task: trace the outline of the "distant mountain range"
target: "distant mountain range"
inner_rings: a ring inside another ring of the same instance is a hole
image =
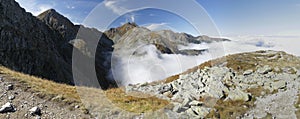
[[[216,38],[211,38],[207,36],[201,36],[195,37],[191,35],[183,33],[176,33],[170,30],[156,31],[151,31],[134,23],[127,23],[117,28],[111,28],[103,33],[93,28],[88,28],[81,25],[75,25],[67,18],[57,12],[53,9],[47,10],[36,17],[31,14],[26,12],[18,3],[13,0],[0,0],[0,64],[4,66],[12,69],[58,82],[74,85],[72,70],[72,61],[82,61],[80,60],[72,59],[72,51],[81,53],[83,59],[91,59],[95,58],[95,67],[98,79],[100,84],[103,89],[116,86],[116,83],[112,80],[108,78],[110,72],[112,52],[116,52],[117,54],[128,55],[132,55],[132,49],[135,49],[141,45],[154,45],[161,53],[191,55],[199,55],[202,51],[179,50],[177,45],[187,45],[191,43],[195,44],[228,41],[228,39]],[[89,47],[94,44],[99,44],[95,52]],[[89,80],[89,78],[82,73],[82,76]],[[84,80],[78,84],[85,85]],[[92,57],[92,53],[96,53],[96,57]],[[87,67],[88,65],[83,65],[77,67]]]

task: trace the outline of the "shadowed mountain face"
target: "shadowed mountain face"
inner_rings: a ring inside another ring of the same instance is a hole
[[[0,55],[1,57],[0,64],[9,68],[29,74],[38,76],[59,82],[70,84],[74,84],[72,76],[72,58],[73,46],[83,57],[89,61],[94,58],[95,58],[97,74],[101,86],[103,89],[115,84],[105,78],[110,68],[110,63],[103,63],[108,60],[113,49],[112,47],[113,42],[96,29],[85,28],[84,26],[75,25],[69,20],[52,9],[44,12],[36,18],[29,13],[26,13],[25,10],[20,7],[18,3],[12,0],[0,0]],[[98,45],[97,49],[88,49],[91,44],[99,44]],[[83,80],[89,80],[87,76],[82,76]],[[80,28],[81,34],[75,39]],[[91,53],[96,53],[95,57],[90,56]],[[84,83],[79,83],[79,85],[84,85]],[[82,48],[87,50],[83,52]],[[98,43],[96,39],[100,39]]]
[[[90,28],[85,27],[81,25],[75,25],[68,19],[54,10],[51,9],[44,12],[37,16],[38,18],[46,24],[52,29],[61,35],[64,39],[62,43],[61,42],[58,51],[63,54],[64,58],[70,65],[73,61],[77,61],[79,66],[74,67],[81,70],[81,79],[85,79],[76,82],[76,85],[83,85],[97,87],[97,85],[93,84],[89,84],[89,80],[93,80],[88,76],[86,71],[94,70],[92,69],[87,69],[90,67],[94,67],[96,70],[97,77],[99,81],[101,88],[105,89],[111,87],[115,85],[113,80],[106,78],[109,74],[110,66],[110,61],[111,53],[113,50],[112,46],[113,42],[101,32],[96,29]],[[72,56],[73,46],[75,51],[73,51],[80,55],[80,59],[73,59]],[[92,47],[97,43],[97,48]]]
[[[0,64],[15,70],[30,74],[35,75],[53,80],[59,82],[67,83],[72,84],[72,76],[70,66],[63,58],[57,49],[60,46],[56,43],[64,39],[60,35],[52,30],[45,24],[35,17],[30,14],[25,12],[25,10],[20,7],[19,4],[12,0],[1,0],[0,4],[0,58],[1,56]]]

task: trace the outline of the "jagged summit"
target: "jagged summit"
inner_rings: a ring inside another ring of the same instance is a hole
[[[128,22],[126,23],[121,26],[116,28],[112,28],[104,32],[107,36],[115,42],[117,42],[117,40],[121,38],[126,32],[134,28],[139,27],[136,23],[132,22]]]
[[[55,10],[54,9],[50,9],[46,11],[36,17],[45,23],[51,28],[58,31],[60,34],[68,40],[70,40],[74,39],[76,35],[79,28],[79,26],[75,26],[70,20],[59,13]]]
[[[122,26],[122,27],[127,26],[139,27],[138,26],[135,22],[128,22],[123,25]]]
[[[58,12],[54,9],[49,9],[45,11],[37,16],[38,18],[43,19],[50,16],[60,18],[58,17],[63,18],[59,20],[65,20],[70,21],[71,24],[71,22],[72,21],[68,20],[69,19],[65,17]]]
[[[54,9],[50,9],[48,10],[47,10],[44,12],[38,15],[37,17],[42,20],[48,19],[49,20],[50,18],[54,18],[59,21],[62,22],[66,23],[67,21],[69,24],[73,24],[69,19],[59,13]]]
[[[52,8],[45,11],[46,12],[55,12],[53,13],[57,12],[56,13],[58,12],[54,9]]]

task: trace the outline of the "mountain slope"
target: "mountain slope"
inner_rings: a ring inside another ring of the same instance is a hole
[[[81,59],[79,58],[81,66],[75,66],[79,69],[86,69],[87,71],[91,70],[86,66],[95,67],[97,75],[101,88],[106,89],[109,87],[113,87],[115,84],[113,80],[108,78],[110,67],[110,61],[111,53],[113,50],[112,46],[113,42],[104,34],[96,29],[92,28],[88,28],[81,25],[75,25],[68,19],[59,13],[52,9],[51,9],[44,12],[37,16],[38,18],[46,24],[52,29],[57,32],[60,33],[63,39],[59,44],[60,45],[58,51],[63,55],[65,60],[70,64],[72,64],[72,61],[77,61],[77,59],[72,59],[73,50],[80,55]],[[86,76],[82,76],[83,81],[79,81],[78,85],[83,85],[90,80],[89,76],[84,75]],[[87,65],[91,63],[87,62],[88,61],[92,62],[95,58],[95,66]],[[93,49],[94,44],[98,45],[96,49]],[[95,53],[95,57],[91,56]],[[85,72],[84,70],[80,72]],[[83,75],[86,73],[82,73]],[[95,42],[98,41],[100,42]]]
[[[30,14],[25,12],[25,10],[20,7],[18,3],[13,0],[0,0],[0,41],[0,58],[1,56],[0,64],[18,71],[38,76],[47,78],[58,82],[62,82],[72,84],[72,76],[70,68],[70,64],[67,63],[57,49],[60,46],[56,43],[64,39],[60,35],[53,31],[45,24]]]
[[[12,118],[16,119],[21,118],[21,119],[26,118],[81,118],[85,119],[102,118],[118,118],[122,119],[125,117],[132,118],[140,116],[141,113],[154,111],[163,107],[167,105],[169,102],[154,97],[152,98],[137,98],[130,96],[126,95],[122,90],[118,89],[110,89],[106,91],[97,88],[93,88],[76,86],[77,87],[58,83],[42,79],[32,76],[13,71],[7,68],[0,66],[0,107],[7,102],[11,102],[13,106],[16,110],[15,112],[8,112],[4,113],[0,112],[0,118]],[[41,110],[41,115],[34,115],[30,114],[30,109],[36,106]],[[152,113],[142,115],[145,117],[154,118],[161,117],[162,114],[158,115],[152,115]],[[7,90],[7,86],[11,85],[14,87],[10,90]],[[119,107],[126,108],[126,110],[120,109]],[[9,98],[9,97],[13,96],[13,99]],[[127,104],[130,103],[130,106]],[[114,103],[118,105],[114,105]]]
[[[78,53],[82,59],[79,61],[93,61],[94,58],[97,66],[90,66],[96,68],[98,79],[101,87],[105,89],[115,85],[113,81],[108,79],[110,64],[110,57],[113,50],[112,46],[113,42],[99,31],[95,29],[87,28],[83,26],[75,25],[69,20],[52,9],[46,11],[36,18],[29,13],[26,13],[24,9],[20,7],[18,3],[12,0],[1,0],[1,7],[0,39],[0,55],[1,57],[0,64],[9,68],[29,74],[64,83],[70,84],[74,84],[72,70],[72,57],[73,51]],[[83,73],[81,73],[81,81],[79,81],[78,85],[83,85],[91,79]],[[81,62],[82,66],[76,66],[79,67],[85,67],[88,65],[93,63],[85,62]],[[98,44],[98,48],[94,49],[89,48],[94,44]],[[91,54],[96,54],[96,57],[91,57]],[[76,33],[80,30],[79,34]]]
[[[174,54],[193,55],[197,55],[201,54],[204,50],[197,51],[193,50],[180,50],[179,47],[180,45],[185,46],[192,44],[210,43],[215,42],[220,42],[229,41],[228,39],[220,38],[213,38],[206,36],[201,36],[195,37],[191,35],[184,33],[176,33],[170,30],[154,31],[152,31],[146,28],[142,27],[139,26],[134,23],[127,23],[122,26],[117,28],[113,28],[105,32],[110,38],[114,39],[114,43],[115,43],[114,47],[116,52],[118,53],[118,51],[123,52],[119,54],[121,54],[127,51],[129,52],[127,53],[131,53],[135,52],[131,50],[138,50],[144,46],[149,45],[154,45],[161,53]]]

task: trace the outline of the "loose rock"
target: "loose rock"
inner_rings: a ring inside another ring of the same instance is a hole
[[[267,73],[272,71],[272,68],[269,66],[267,65],[263,67],[257,69],[257,72],[261,74],[267,74]]]
[[[16,98],[14,97],[16,96],[12,95],[7,98],[10,100],[14,100]]]
[[[238,89],[231,90],[228,95],[227,99],[234,100],[235,101],[240,100],[245,101],[249,101],[250,94],[246,93],[241,90],[237,88]]]
[[[253,70],[248,70],[243,73],[244,76],[251,75],[253,72]]]
[[[41,115],[41,109],[40,108],[36,106],[37,107],[34,107],[29,110],[31,115]]]
[[[14,112],[15,110],[15,109],[12,104],[12,103],[7,102],[7,103],[3,105],[0,109],[0,113]]]
[[[10,84],[6,86],[6,90],[13,90],[14,86],[11,84]]]

